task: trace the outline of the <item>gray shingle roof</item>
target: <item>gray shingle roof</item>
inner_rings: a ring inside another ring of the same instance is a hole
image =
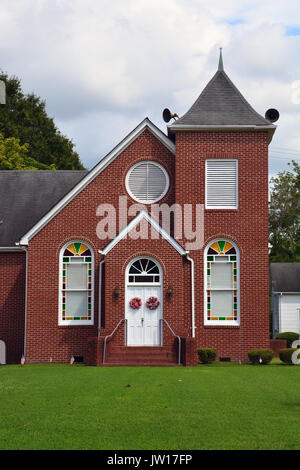
[[[36,223],[68,192],[89,172],[85,171],[73,171],[69,170],[61,171],[8,171],[0,171],[0,247],[11,247]]]
[[[180,126],[269,126],[271,129],[276,127],[255,111],[242,95],[219,64],[219,68],[193,105],[184,115],[169,126],[169,130],[174,131]]]
[[[271,289],[275,292],[300,292],[300,263],[299,262],[295,263],[270,263],[270,273]]]

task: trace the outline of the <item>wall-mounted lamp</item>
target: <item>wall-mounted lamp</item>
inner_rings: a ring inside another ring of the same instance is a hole
[[[173,287],[171,286],[169,286],[167,290],[167,295],[170,299],[172,297],[173,293]]]
[[[115,299],[117,299],[119,297],[120,293],[120,289],[117,285],[114,289],[114,290],[113,294]]]

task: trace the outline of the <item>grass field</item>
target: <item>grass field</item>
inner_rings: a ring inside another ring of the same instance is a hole
[[[202,365],[195,368],[174,367],[154,368],[130,367],[98,368],[79,365],[21,365],[0,367],[0,449],[16,449],[23,450],[50,449],[141,450],[244,449],[300,449],[300,367],[275,364],[260,366],[218,363],[210,365]]]

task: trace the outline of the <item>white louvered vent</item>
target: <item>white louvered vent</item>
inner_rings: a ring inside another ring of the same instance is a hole
[[[206,160],[206,208],[237,208],[238,204],[237,195],[238,195],[237,176],[237,160]]]
[[[129,171],[126,178],[126,184],[129,194],[136,200],[141,203],[153,203],[161,199],[167,192],[169,185],[169,180],[168,175],[164,168],[158,164],[150,161],[146,161],[134,165]]]

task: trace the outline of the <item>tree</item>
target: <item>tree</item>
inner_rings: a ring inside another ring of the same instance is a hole
[[[0,132],[0,170],[35,170],[39,169],[44,170],[46,169],[55,170],[55,165],[48,166],[40,163],[35,160],[28,155],[28,144],[20,145],[19,139],[12,137],[5,139]]]
[[[300,165],[293,161],[288,165],[291,165],[291,170],[278,173],[277,177],[270,179],[273,186],[271,192],[271,198],[269,208],[269,217],[270,239],[271,248],[270,259],[273,262],[291,262],[300,261]]]
[[[62,135],[55,125],[53,119],[48,116],[45,109],[45,102],[33,93],[24,95],[21,89],[21,85],[20,80],[16,77],[10,77],[5,73],[0,71],[0,80],[4,81],[6,85],[6,104],[0,106],[0,131],[5,139],[10,138],[14,138],[19,139],[19,144],[21,147],[28,143],[27,152],[27,156],[40,164],[39,169],[84,169],[78,155],[74,150],[74,143],[66,137]]]

